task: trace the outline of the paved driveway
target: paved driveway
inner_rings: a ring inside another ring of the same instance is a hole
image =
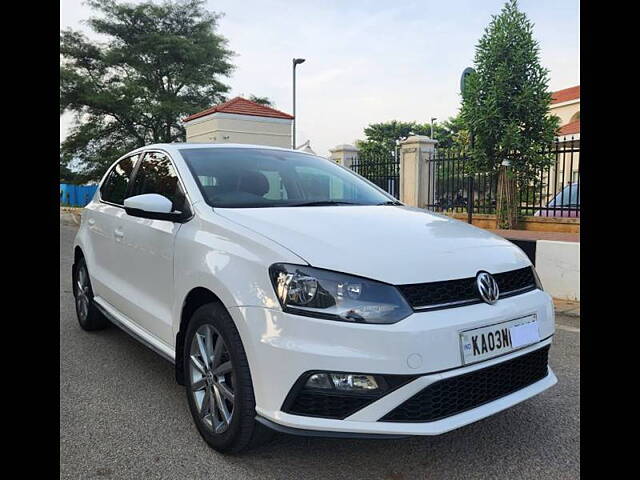
[[[61,224],[60,280],[60,454],[61,478],[209,479],[380,479],[385,480],[503,478],[567,479],[579,477],[579,377],[580,332],[578,319],[558,317],[559,326],[551,353],[551,365],[560,380],[556,386],[538,396],[497,415],[438,437],[425,437],[397,440],[346,440],[307,438],[279,435],[270,444],[240,456],[226,457],[208,448],[192,424],[183,389],[175,383],[171,365],[115,327],[92,333],[81,331],[76,321],[71,290],[70,271],[72,260],[71,243],[77,227]]]

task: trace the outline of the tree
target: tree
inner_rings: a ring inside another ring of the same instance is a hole
[[[275,107],[275,105],[273,101],[267,97],[259,97],[255,95],[251,94],[249,98],[250,101],[263,105],[270,107]]]
[[[420,124],[414,121],[408,122],[394,120],[380,123],[372,124],[365,128],[364,132],[366,139],[355,142],[361,153],[361,157],[364,159],[372,157],[388,155],[393,152],[396,146],[396,140],[405,138],[411,135],[422,135],[431,136],[431,127],[430,123]],[[458,137],[463,130],[464,126],[458,117],[452,117],[442,123],[436,123],[434,126],[435,138],[438,142],[438,147],[443,148],[447,148],[455,146],[461,146]]]
[[[92,30],[106,38],[105,42],[91,41],[81,33],[70,29],[61,31],[60,42],[61,63],[60,72],[60,113],[73,111],[74,119],[69,135],[61,145],[61,168],[76,164],[87,179],[98,179],[115,159],[130,150],[151,143],[185,141],[185,131],[180,119],[224,100],[229,87],[220,78],[229,75],[233,67],[228,61],[233,52],[227,50],[227,40],[215,31],[219,14],[204,10],[204,0],[166,1],[160,4],[149,2],[136,4],[122,3],[112,0],[89,0],[88,4],[101,15],[89,19],[87,23]]]
[[[364,130],[366,140],[356,142],[356,145],[360,151],[360,154],[363,159],[388,155],[393,152],[396,146],[395,140],[412,135],[428,135],[430,132],[430,126],[421,125],[414,121],[408,122],[393,120],[387,122],[377,123],[368,125]]]
[[[434,137],[438,142],[437,146],[440,148],[455,148],[463,150],[469,147],[468,132],[464,124],[459,116],[454,116],[441,123],[435,123],[435,133]]]
[[[552,95],[548,92],[548,71],[541,66],[539,59],[539,47],[532,34],[533,25],[519,9],[516,0],[509,0],[498,15],[493,17],[476,47],[474,62],[475,73],[470,76],[463,97],[461,116],[466,128],[473,133],[473,144],[470,166],[475,172],[500,172],[499,184],[506,186],[500,190],[508,192],[508,197],[501,196],[498,200],[498,227],[511,228],[516,225],[519,212],[517,204],[517,188],[534,181],[541,168],[552,164],[552,155],[543,152],[552,142],[558,127],[558,118],[547,114]],[[499,167],[505,159],[510,161],[510,168]]]

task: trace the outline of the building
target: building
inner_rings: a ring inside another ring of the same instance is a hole
[[[580,126],[580,85],[553,92],[549,113],[560,118],[558,136],[560,152],[557,164],[550,172],[551,178],[556,179],[557,184],[556,188],[559,192],[564,185],[579,183]]]
[[[266,145],[287,148],[291,148],[293,116],[273,108],[250,101],[241,97],[236,97],[226,102],[189,116],[183,120],[185,125],[187,142],[200,143],[233,143]]]
[[[560,141],[566,141],[571,139],[572,136],[574,140],[579,140],[580,136],[580,85],[557,91],[552,93],[552,99],[550,109],[550,113],[560,118],[560,126],[559,135]]]

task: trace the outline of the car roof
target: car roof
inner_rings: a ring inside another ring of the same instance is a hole
[[[316,156],[307,152],[286,148],[263,145],[249,144],[223,143],[225,144],[215,143],[198,143],[176,142],[174,143],[160,143],[148,145],[137,149],[136,151],[140,150],[157,148],[160,149],[184,149],[225,148],[248,149],[266,149],[287,152],[293,152]]]

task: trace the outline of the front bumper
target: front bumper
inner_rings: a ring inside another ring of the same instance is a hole
[[[464,374],[506,361],[550,344],[554,329],[554,315],[552,301],[548,294],[538,290],[498,301],[495,305],[482,304],[415,314],[394,325],[367,325],[328,321],[288,314],[279,310],[254,307],[238,307],[230,309],[242,338],[252,374],[258,415],[274,423],[295,429],[366,434],[417,435],[437,435],[484,418],[533,396],[554,385],[558,381],[550,368],[546,377],[526,387],[478,407],[436,421],[411,423],[378,421],[385,415],[433,382]],[[300,375],[311,370],[339,371],[397,375],[415,375],[415,379],[341,420],[288,414],[281,410],[285,398]],[[511,353],[472,365],[462,366],[459,342],[459,331],[510,320],[533,314],[537,317],[541,342]]]

